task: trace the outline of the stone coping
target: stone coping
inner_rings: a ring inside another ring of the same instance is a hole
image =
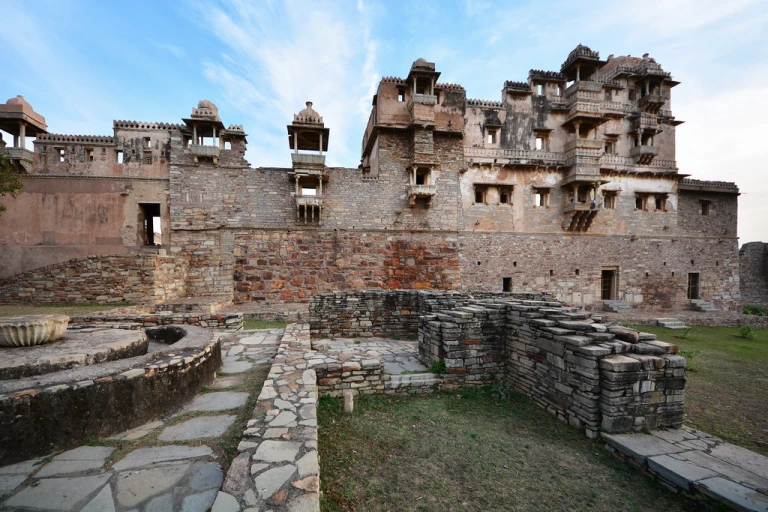
[[[253,418],[249,421],[238,449],[240,453],[232,463],[217,501],[232,503],[232,510],[244,509],[282,511],[319,511],[319,471],[316,410],[318,397],[316,372],[308,367],[308,362],[315,354],[311,347],[308,324],[292,324],[287,326],[269,374],[258,399]]]
[[[131,331],[101,328],[103,329],[83,329],[66,331],[63,337],[43,345],[19,347],[0,347],[0,380],[18,379],[31,376],[56,372],[72,368],[143,355],[147,352],[148,339],[144,331]]]
[[[174,326],[186,332],[186,336],[166,349],[136,357],[69,369],[45,375],[34,376],[0,383],[0,464],[7,464],[79,445],[91,438],[107,436],[149,421],[175,408],[193,396],[203,386],[212,382],[221,363],[220,343],[217,334],[209,330],[192,326]]]
[[[666,487],[692,498],[707,501],[711,499],[735,510],[764,512],[768,510],[768,457],[750,451],[741,447],[724,442],[719,438],[688,427],[682,427],[678,429],[654,430],[646,434],[602,434],[607,448],[657,480]]]

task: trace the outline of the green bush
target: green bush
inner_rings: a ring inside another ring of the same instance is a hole
[[[686,358],[686,371],[694,372],[697,371],[694,364],[694,360],[700,353],[701,355],[701,350],[679,350],[679,355]]]
[[[754,337],[754,333],[751,327],[749,326],[741,326],[738,328],[739,332],[739,336],[746,339],[753,339]]]
[[[430,366],[427,371],[430,373],[441,374],[446,374],[446,366],[444,360],[439,360],[433,362]]]
[[[768,308],[758,305],[754,305],[744,304],[742,312],[745,314],[749,315],[764,316],[768,316]]]

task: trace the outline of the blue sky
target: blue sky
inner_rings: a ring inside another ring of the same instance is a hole
[[[21,93],[47,121],[50,132],[110,136],[113,119],[178,122],[203,98],[217,103],[224,124],[242,124],[249,135],[248,159],[253,166],[291,166],[285,126],[309,99],[331,129],[329,164],[354,167],[359,163],[360,142],[377,82],[383,75],[406,76],[412,61],[421,56],[436,63],[443,82],[461,83],[471,98],[499,100],[503,80],[526,80],[529,69],[558,70],[570,50],[581,42],[603,56],[649,53],[682,84],[673,90],[673,113],[686,123],[677,128],[679,171],[699,179],[736,181],[741,188],[739,229],[740,243],[768,239],[768,174],[765,154],[768,120],[768,0],[646,0],[639,2],[520,1],[406,1],[384,0],[330,1],[142,1],[120,2],[57,0],[3,1],[4,24],[0,36],[0,102]]]

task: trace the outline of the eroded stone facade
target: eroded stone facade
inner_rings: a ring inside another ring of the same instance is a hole
[[[600,58],[598,53],[580,45],[570,53],[559,72],[531,70],[527,82],[504,82],[500,102],[468,99],[463,86],[439,83],[435,65],[419,58],[405,79],[386,77],[380,82],[362,142],[361,165],[356,168],[329,168],[324,164],[330,132],[310,101],[288,127],[292,168],[251,168],[245,159],[246,135],[240,126],[225,127],[214,104],[203,100],[181,124],[115,121],[112,137],[50,135],[41,121],[32,158],[22,167],[27,188],[0,219],[0,254],[4,277],[77,257],[119,253],[156,253],[172,255],[185,270],[176,296],[230,296],[241,302],[304,302],[314,294],[342,289],[432,289],[462,291],[553,292],[559,300],[593,309],[608,298],[654,309],[685,306],[691,298],[703,298],[729,309],[739,298],[739,260],[736,233],[737,189],[734,183],[695,181],[679,173],[675,162],[675,129],[680,123],[671,112],[671,89],[678,83],[649,56]],[[7,131],[22,122],[12,116],[2,128]]]

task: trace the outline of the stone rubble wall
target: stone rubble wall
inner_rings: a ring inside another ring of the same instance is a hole
[[[194,313],[114,314],[106,312],[101,314],[95,313],[87,315],[75,316],[70,318],[70,328],[99,326],[103,324],[115,325],[119,328],[136,329],[174,324],[191,325],[206,328],[234,330],[241,330],[243,326],[243,313],[231,313],[211,314],[198,312]]]
[[[317,435],[317,407],[318,393],[316,371],[308,367],[308,358],[313,356],[308,325],[292,324],[287,326],[276,356],[258,399],[253,418],[249,420],[238,448],[239,452],[228,471],[222,490],[237,499],[242,510],[252,507],[256,510],[289,511],[319,511],[319,469]]]
[[[79,302],[106,303],[130,302],[137,303],[155,303],[180,297],[185,294],[186,269],[179,257],[158,255],[153,253],[134,253],[117,255],[89,256],[40,268],[0,280],[0,303],[36,302],[40,303]]]
[[[455,292],[441,292],[418,290],[372,290],[366,291],[335,292],[315,295],[311,298],[309,310],[311,335],[315,338],[350,337],[397,337],[406,339],[415,337],[419,331],[420,315],[435,313],[465,305],[474,298],[475,294]],[[484,298],[491,297],[526,299],[540,299],[545,296],[539,293],[524,293],[526,294],[481,292],[477,295]]]
[[[768,243],[760,242],[751,242],[743,245],[739,251],[741,297],[745,304],[761,304],[768,305]]]

